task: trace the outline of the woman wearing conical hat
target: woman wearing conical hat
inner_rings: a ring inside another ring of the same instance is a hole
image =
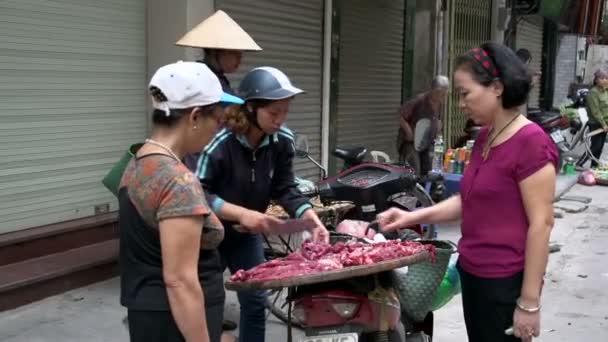
[[[234,94],[229,81],[224,74],[236,73],[241,63],[242,55],[244,51],[261,51],[262,49],[252,38],[249,34],[242,29],[232,18],[219,9],[216,13],[206,19],[187,33],[180,39],[176,43],[176,45],[187,47],[200,48],[204,49],[204,59],[199,61],[205,64],[214,72],[221,82],[224,91],[229,93]]]
[[[225,75],[236,72],[241,64],[242,55],[244,51],[261,51],[262,49],[245,30],[244,30],[227,14],[223,11],[219,10],[211,16],[207,18],[188,32],[176,42],[176,45],[185,47],[200,48],[204,49],[204,58],[198,62],[206,64],[209,68],[218,78],[222,86],[224,92],[235,95],[235,91],[232,88],[228,79]],[[195,153],[184,157],[184,163],[194,172],[200,153]],[[231,330],[235,329],[236,325],[226,321],[226,329]]]
[[[242,56],[244,51],[261,51],[262,49],[245,30],[244,30],[227,14],[223,11],[219,10],[211,16],[207,18],[187,33],[175,43],[176,45],[185,47],[200,48],[204,49],[204,58],[198,62],[206,64],[209,68],[218,78],[222,86],[224,92],[235,95],[235,91],[232,88],[228,79],[225,75],[236,72],[241,64]],[[194,172],[199,158],[200,153],[193,153],[184,157],[184,163]],[[223,330],[233,330],[237,328],[236,323],[228,320],[224,320],[222,326]]]

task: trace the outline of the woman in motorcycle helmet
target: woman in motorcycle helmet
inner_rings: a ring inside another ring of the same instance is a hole
[[[222,85],[223,90],[228,93],[234,94],[229,81],[225,75],[236,72],[241,64],[242,56],[244,51],[261,51],[262,49],[232,18],[219,9],[215,14],[206,19],[187,33],[180,39],[176,42],[176,45],[187,47],[200,48],[204,49],[204,59],[199,61],[207,65],[216,75]]]
[[[226,115],[226,128],[218,133],[212,141],[203,151],[196,166],[196,171],[214,211],[225,225],[225,239],[219,248],[223,263],[233,273],[241,269],[249,269],[265,262],[264,257],[261,233],[272,233],[272,227],[278,220],[265,213],[271,199],[275,200],[293,217],[301,217],[313,220],[317,225],[311,232],[314,239],[327,241],[329,237],[327,231],[313,210],[308,198],[299,193],[294,180],[293,165],[294,154],[293,133],[283,125],[286,120],[290,104],[294,97],[304,92],[293,85],[284,73],[273,67],[260,67],[250,71],[240,83],[239,92],[246,102],[241,106],[228,109]],[[264,291],[250,291],[237,293],[241,307],[239,341],[263,341],[265,334],[265,305],[266,297]],[[236,222],[244,229],[238,231],[233,228]]]
[[[222,86],[223,91],[230,94],[235,94],[226,75],[236,72],[241,64],[243,51],[261,51],[262,49],[247,32],[242,29],[230,16],[223,11],[219,10],[203,21],[187,33],[175,43],[179,46],[198,48],[202,48],[204,52],[204,58],[198,62],[206,64],[209,68],[218,78]],[[193,171],[201,153],[194,153],[184,157],[184,162]],[[223,324],[224,330],[232,330],[236,329],[236,323],[226,320]]]

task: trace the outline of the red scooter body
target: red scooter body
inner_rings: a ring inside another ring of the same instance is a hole
[[[393,289],[376,285],[371,291],[365,292],[355,289],[348,288],[348,283],[338,283],[337,287],[323,288],[318,289],[312,288],[297,292],[293,299],[294,306],[293,316],[306,330],[308,337],[320,338],[324,337],[329,341],[375,341],[381,336],[385,336],[387,341],[402,341],[396,331],[400,323],[401,311],[399,300]],[[372,276],[360,281],[374,281]],[[357,336],[356,340],[352,336],[348,339],[344,337],[353,334]],[[326,341],[319,339],[311,339],[311,341]]]
[[[318,328],[323,328],[348,325],[355,325],[361,327],[363,331],[368,332],[378,331],[382,329],[381,311],[384,305],[385,315],[384,322],[389,330],[395,330],[400,321],[400,305],[397,297],[387,298],[389,301],[385,303],[381,303],[366,296],[357,294],[344,289],[335,289],[337,290],[324,291],[307,295],[294,300],[294,315],[299,318],[305,327]]]

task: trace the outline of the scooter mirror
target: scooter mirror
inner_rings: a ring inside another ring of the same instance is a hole
[[[304,158],[308,157],[309,153],[309,147],[308,140],[306,135],[298,134],[296,134],[295,137],[294,142],[294,146],[295,152],[297,157]]]

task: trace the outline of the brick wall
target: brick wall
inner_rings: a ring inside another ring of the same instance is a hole
[[[570,83],[575,80],[576,60],[577,41],[578,37],[575,35],[566,34],[568,35],[560,35],[558,51],[556,58],[556,71],[554,89],[553,107],[558,107],[563,102],[567,95]]]

